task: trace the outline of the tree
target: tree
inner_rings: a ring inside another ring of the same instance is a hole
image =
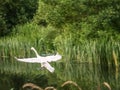
[[[0,36],[3,36],[10,32],[11,32],[12,29],[11,28],[18,24],[23,24],[29,21],[33,18],[34,13],[35,13],[38,6],[38,0],[1,0],[0,3],[1,4],[0,9],[0,13],[1,11],[0,16],[0,20],[2,21],[1,24],[2,22],[1,26],[3,27],[0,27]]]
[[[43,23],[47,25],[51,25],[58,28],[63,28],[69,25],[73,25],[74,28],[76,28],[75,33],[77,30],[77,33],[85,32],[85,35],[90,38],[91,37],[98,37],[99,35],[98,31],[100,31],[105,32],[103,31],[109,32],[113,31],[115,32],[119,32],[120,24],[120,12],[119,14],[120,8],[120,1],[118,0],[48,0],[40,0],[39,3],[39,7],[35,16],[34,17],[34,21],[38,23],[36,24],[43,24]],[[85,27],[87,28],[84,28]]]

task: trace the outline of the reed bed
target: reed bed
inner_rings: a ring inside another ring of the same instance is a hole
[[[0,40],[0,73],[2,74],[21,75],[30,76],[35,75],[33,76],[41,75],[45,74],[48,77],[53,79],[47,83],[51,84],[55,84],[56,80],[57,79],[61,81],[57,82],[60,84],[63,81],[71,80],[76,82],[80,85],[83,90],[87,90],[89,87],[89,90],[95,90],[95,86],[104,81],[108,81],[112,88],[116,90],[120,90],[120,81],[119,83],[120,77],[119,63],[120,55],[120,43],[115,41],[109,40],[111,41],[103,40],[96,41],[98,40],[93,41],[91,40],[78,43],[74,42],[72,36],[66,37],[64,39],[59,39],[59,42],[54,41],[54,47],[50,48],[47,44],[49,43],[44,43],[42,40],[37,37],[34,37],[34,39],[30,39],[33,37],[26,38],[20,37],[19,36],[16,38],[12,37],[8,39],[4,39]],[[34,53],[30,51],[31,46],[34,46],[40,54],[41,56],[43,52],[45,55],[56,51],[60,53],[63,57],[62,60],[52,64],[56,69],[54,75],[51,75],[47,70],[43,71],[38,71],[37,69],[39,66],[39,64],[30,64],[18,62],[14,59],[15,56],[20,58],[27,57],[35,57]]]

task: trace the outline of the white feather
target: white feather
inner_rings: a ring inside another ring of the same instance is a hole
[[[18,60],[18,61],[30,63],[41,63],[41,67],[44,67],[52,73],[52,71],[53,73],[55,69],[47,62],[50,62],[59,60],[63,57],[57,53],[58,54],[54,55],[43,57],[38,54],[36,50],[32,47],[31,50],[33,50],[35,53],[37,57],[35,58],[21,58],[23,59],[17,58],[16,57],[14,58]]]
[[[42,63],[43,67],[44,67],[52,73],[53,73],[55,69],[47,62],[43,62],[45,63]]]

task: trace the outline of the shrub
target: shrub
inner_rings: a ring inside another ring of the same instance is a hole
[[[2,22],[0,29],[1,34],[0,35],[5,35],[5,34],[10,32],[8,31],[12,31],[12,30],[11,28],[18,24],[22,24],[29,21],[33,18],[34,13],[36,12],[38,0],[29,0],[31,1],[27,0],[23,1],[25,0],[18,0],[16,1],[12,0],[2,1],[4,0],[0,1],[1,6],[0,7],[0,13],[1,11],[0,15],[1,14],[0,18],[1,24]]]

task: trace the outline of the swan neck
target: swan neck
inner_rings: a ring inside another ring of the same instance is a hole
[[[38,58],[39,56],[39,55],[35,49],[32,50],[35,52],[35,53]]]

